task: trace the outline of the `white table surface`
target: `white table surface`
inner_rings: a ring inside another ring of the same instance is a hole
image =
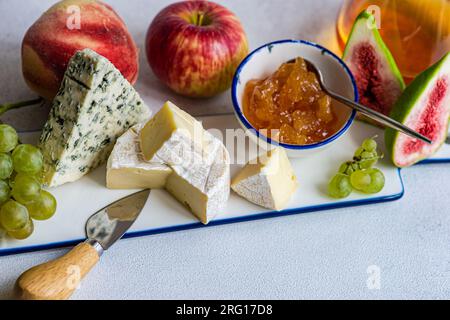
[[[413,298],[450,299],[450,164],[419,166],[403,171],[406,193],[401,201],[363,207],[335,210],[140,238],[121,241],[102,257],[101,262],[86,279],[73,299],[251,299],[352,298],[356,299]],[[299,38],[313,40],[330,47],[335,47],[334,25],[341,0],[219,0],[240,17],[248,34],[251,48],[273,40],[288,38]],[[0,102],[35,97],[23,83],[20,64],[20,44],[26,30],[55,0],[0,0]],[[190,107],[191,113],[200,114],[211,108],[230,110],[229,93],[217,98],[200,102],[175,96],[157,82],[146,63],[143,52],[144,38],[148,25],[157,12],[172,1],[166,0],[108,0],[128,25],[141,50],[141,75],[137,88],[151,107],[157,109],[168,97],[181,105]],[[0,258],[0,299],[10,299],[13,284],[22,271],[65,253],[67,248]],[[12,112],[1,118],[20,129],[37,128],[46,117],[45,112],[34,107],[18,112]],[[370,266],[379,268],[380,289],[369,289],[368,282]]]

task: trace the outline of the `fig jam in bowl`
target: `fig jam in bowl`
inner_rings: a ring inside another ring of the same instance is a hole
[[[307,69],[304,59],[313,63],[322,72],[325,85],[331,90],[353,100],[358,101],[357,87],[353,76],[348,68],[342,60],[327,49],[317,44],[301,40],[283,40],[264,45],[251,53],[241,64],[235,74],[232,86],[232,97],[235,114],[239,122],[250,138],[264,147],[280,146],[286,149],[289,157],[294,158],[304,157],[322,150],[330,146],[349,131],[357,112],[331,99],[322,91],[314,74]]]

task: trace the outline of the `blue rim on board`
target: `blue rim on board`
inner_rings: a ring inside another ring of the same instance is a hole
[[[272,47],[279,44],[290,43],[294,43],[301,44],[317,48],[323,54],[327,54],[334,58],[344,69],[351,80],[354,91],[354,101],[359,102],[359,96],[355,79],[352,73],[344,61],[335,54],[326,48],[318,44],[304,40],[298,40],[288,39],[286,40],[281,40],[268,43],[256,49],[247,56],[240,64],[234,76],[232,84],[232,99],[234,110],[241,123],[258,138],[259,138],[273,145],[281,146],[281,147],[292,150],[307,150],[322,147],[336,140],[349,130],[356,116],[356,110],[353,110],[351,115],[344,127],[340,129],[337,133],[323,141],[317,143],[306,145],[294,145],[281,143],[265,136],[255,129],[244,116],[237,97],[237,86],[240,84],[239,81],[240,74],[242,70],[256,53],[267,48],[268,48],[270,52]]]

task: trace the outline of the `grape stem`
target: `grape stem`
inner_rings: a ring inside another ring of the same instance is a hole
[[[24,107],[38,104],[44,102],[44,98],[40,97],[39,98],[31,100],[24,101],[13,103],[9,103],[1,104],[0,107],[0,115],[2,115],[8,111],[14,109],[18,109]]]

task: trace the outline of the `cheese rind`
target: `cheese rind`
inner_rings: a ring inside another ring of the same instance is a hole
[[[166,188],[178,201],[186,206],[202,223],[207,224],[219,214],[225,210],[230,194],[230,160],[228,151],[223,145],[219,145],[219,151],[215,153],[215,158],[209,167],[205,167],[208,172],[202,169],[195,171],[188,171],[184,168],[180,166],[172,167],[173,171],[167,181]]]
[[[276,148],[260,156],[256,159],[248,163],[237,175],[232,182],[231,187],[237,194],[251,202],[263,207],[274,210],[283,210],[287,205],[291,197],[297,188],[298,184],[297,179],[284,149]]]
[[[171,168],[161,162],[147,162],[143,159],[139,144],[139,135],[142,125],[138,124],[126,132],[118,139],[108,160],[106,180],[107,187],[111,189],[142,189],[146,188],[155,189],[160,189],[165,187],[168,178],[172,172]]]
[[[150,117],[150,112],[135,90],[109,60],[88,49],[76,53],[71,59],[65,74],[59,91],[53,102],[48,121],[45,125],[40,140],[40,146],[44,156],[44,175],[43,182],[48,186],[53,187],[77,180],[98,166],[106,161],[118,137],[132,126],[144,121]]]

